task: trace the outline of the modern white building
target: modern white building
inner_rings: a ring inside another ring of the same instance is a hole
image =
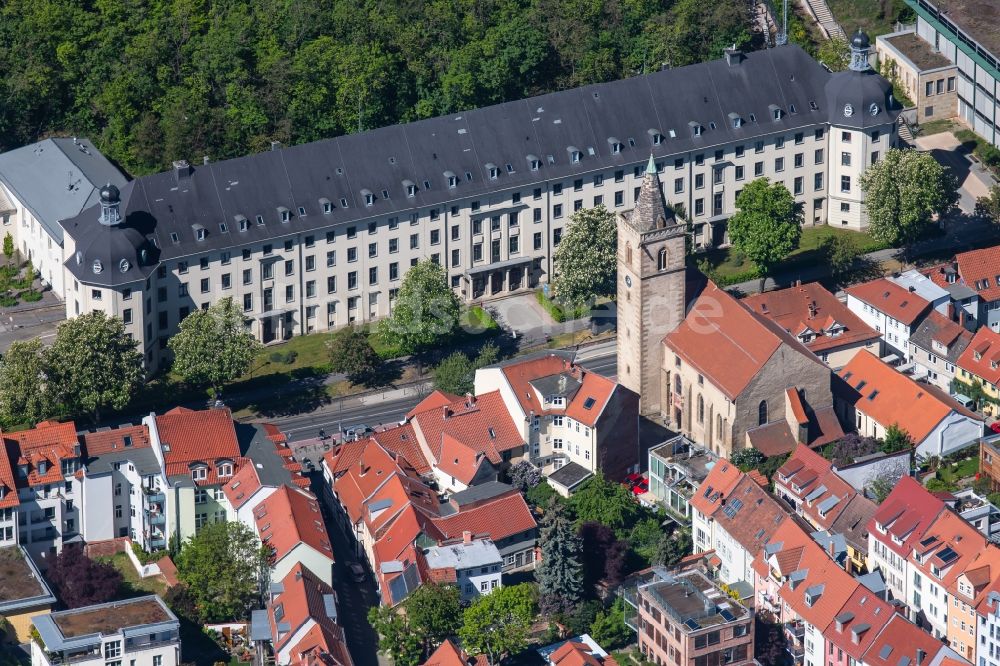
[[[388,316],[405,270],[423,258],[445,266],[451,286],[467,303],[535,288],[551,280],[553,253],[574,210],[600,205],[619,212],[633,207],[651,153],[670,205],[682,204],[690,217],[695,248],[726,244],[726,224],[743,184],[764,176],[784,184],[806,211],[806,222],[861,229],[866,225],[859,179],[865,167],[897,143],[896,122],[900,109],[887,82],[867,67],[868,38],[856,34],[851,72],[830,73],[794,45],[743,54],[730,50],[723,59],[312,143],[214,163],[193,165],[178,159],[173,170],[102,188],[98,202],[62,223],[66,313],[70,317],[97,309],[120,317],[140,346],[150,370],[158,368],[180,320],[196,309],[230,296],[243,308],[257,337],[266,342]]]
[[[142,664],[148,666],[176,666],[181,663],[178,619],[158,596],[148,596],[73,609],[35,617],[32,621],[39,637],[31,640],[31,666],[59,666],[72,663],[82,666],[110,666],[125,664]]]

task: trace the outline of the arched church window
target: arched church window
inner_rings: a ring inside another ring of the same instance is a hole
[[[703,398],[700,393],[697,398],[697,416],[699,424],[704,423],[704,402]]]
[[[631,267],[633,259],[632,249],[630,243],[626,243],[626,263]]]
[[[766,400],[762,400],[759,404],[758,409],[758,425],[763,425],[767,424],[768,420],[768,406]]]
[[[666,269],[667,263],[667,252],[665,248],[661,248],[658,253],[657,262],[657,270],[662,271]]]

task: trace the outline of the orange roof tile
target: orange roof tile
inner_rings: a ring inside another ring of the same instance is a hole
[[[860,663],[865,652],[876,639],[880,630],[896,611],[890,604],[884,601],[862,585],[858,585],[839,611],[835,611],[833,620],[823,633],[825,638],[843,650],[855,660]]]
[[[256,491],[262,487],[255,465],[249,464],[240,467],[229,482],[225,484],[222,490],[233,509],[238,510],[250,500]]]
[[[851,387],[855,409],[869,416],[884,427],[898,424],[906,430],[916,444],[920,444],[952,411],[967,413],[954,400],[924,384],[920,384],[884,363],[875,355],[863,350],[854,356],[851,360],[838,374]]]
[[[985,301],[994,301],[1000,299],[1000,245],[956,254],[955,258],[962,281],[970,288],[974,289]]]
[[[819,283],[815,282],[807,284],[749,296],[742,303],[759,315],[769,319],[796,336],[800,333],[799,327],[806,326],[817,335],[804,345],[814,353],[879,339],[880,334],[865,323]],[[835,335],[827,334],[834,327],[840,332]]]
[[[956,364],[960,367],[995,386],[1000,384],[1000,334],[992,330],[986,325],[978,329],[970,343],[959,357]],[[996,270],[1000,270],[999,265]]]
[[[13,507],[19,505],[19,500],[16,481],[10,461],[8,448],[0,438],[0,487],[4,487],[4,497],[0,501],[0,509]]]
[[[885,278],[881,278],[850,287],[845,291],[850,295],[908,326],[912,324],[930,309],[931,305],[927,300]]]
[[[466,530],[474,536],[486,536],[495,541],[534,529],[537,525],[521,493],[515,490],[495,499],[458,512],[447,517],[433,518],[434,524],[441,533],[444,539],[460,538]]]
[[[601,666],[601,661],[591,654],[589,646],[583,643],[569,640],[549,655],[549,662],[554,666]]]
[[[443,473],[450,476],[466,485],[470,485],[475,478],[481,467],[488,462],[484,454],[468,447],[462,442],[448,433],[443,433],[440,457],[437,467]]]
[[[416,475],[415,470],[402,458],[385,450],[376,441],[369,438],[365,440],[363,448],[356,454],[356,458],[336,482],[337,494],[346,511],[354,524],[364,519],[366,514],[364,506],[367,499],[393,474]]]
[[[582,376],[582,385],[566,409],[567,416],[590,427],[595,427],[599,418],[612,395],[618,386],[616,382],[598,374],[582,370],[578,373]]]
[[[721,390],[731,400],[735,400],[771,357],[784,344],[819,364],[819,360],[795,339],[776,324],[755,314],[724,290],[709,282],[694,304],[683,322],[664,338],[664,344]]]
[[[909,558],[910,565],[941,581],[941,586],[950,591],[955,589],[954,583],[958,578],[986,547],[987,540],[978,530],[950,510],[945,510],[938,513],[925,531],[921,540],[913,545],[913,549],[922,556],[919,562],[913,557]],[[940,575],[936,575],[931,572],[932,565],[938,569]]]
[[[529,358],[519,362],[502,365],[502,371],[521,406],[522,410],[525,415],[533,412],[538,415],[550,413],[539,400],[535,390],[529,383],[534,380],[561,373],[569,373],[574,375],[578,373],[577,366],[572,365],[568,358],[556,352],[551,352],[544,355]],[[563,413],[563,409],[557,409],[556,413]]]
[[[825,631],[836,615],[848,600],[861,585],[842,568],[840,564],[829,557],[821,547],[811,540],[803,546],[803,551],[798,570],[805,572],[805,578],[792,587],[791,580],[786,580],[781,587],[780,596],[798,615],[821,631]]]
[[[317,500],[312,494],[299,489],[283,486],[259,503],[255,510],[254,515],[258,533],[263,543],[272,550],[273,562],[278,562],[295,549],[300,543],[304,543],[328,558],[333,562],[334,557]]]
[[[690,504],[703,514],[710,516],[719,506],[718,501],[721,496],[728,496],[730,490],[741,480],[744,475],[737,467],[725,459],[720,459],[713,464],[708,474],[690,500]]]
[[[917,481],[909,476],[904,476],[881,504],[868,526],[868,532],[884,545],[903,558],[909,557],[913,545],[921,539],[931,523],[945,507],[944,503],[929,492]],[[900,541],[899,545],[890,536],[894,536]]]
[[[74,422],[41,421],[33,429],[16,432],[0,433],[12,465],[29,464],[28,479],[16,479],[17,482],[31,486],[61,483],[65,480],[62,469],[62,460],[79,457],[79,442]],[[44,474],[39,474],[39,466],[44,462],[47,468]]]
[[[712,515],[718,526],[724,530],[749,553],[757,553],[770,539],[773,533],[783,521],[789,518],[782,505],[745,474],[740,480],[729,493],[720,499]]]
[[[273,639],[272,643],[276,653],[289,648],[296,659],[301,659],[301,655],[323,644],[323,649],[345,666],[349,666],[351,662],[347,651],[342,628],[327,615],[325,597],[336,597],[333,589],[300,563],[296,563],[280,582],[282,591],[272,598],[268,606],[268,613]],[[294,645],[290,642],[310,620],[323,630],[322,642],[310,632]],[[289,631],[278,633],[278,623],[288,626]],[[277,612],[281,619],[275,618]]]
[[[200,410],[196,411],[181,407],[177,407],[161,415],[156,416],[155,421],[159,439],[164,453],[164,460],[168,465],[172,463],[211,462],[222,459],[234,460],[241,455],[231,412],[228,408]]]
[[[924,663],[928,663],[943,648],[943,643],[902,616],[897,613],[892,616],[869,646],[864,655],[863,660],[866,666],[899,666],[902,657],[907,656],[910,664],[917,664],[917,650],[923,650],[926,656]]]
[[[433,410],[428,410],[415,415],[412,422],[418,435],[423,437],[436,461],[441,461],[441,449],[444,440],[443,435],[448,434],[471,449],[485,454],[494,465],[500,464],[502,452],[524,446],[524,442],[517,430],[498,391],[494,391],[478,396],[464,398]]]
[[[806,414],[799,391],[794,387],[786,388],[786,393],[793,416],[797,424],[802,425],[807,425],[809,420]]]
[[[87,456],[94,457],[131,448],[132,449],[147,448],[151,447],[147,427],[143,425],[130,425],[117,428],[87,433],[83,435],[84,450]],[[127,445],[125,438],[130,438]]]
[[[451,639],[446,639],[430,656],[422,666],[486,666],[488,662],[484,654],[475,658],[471,658],[464,650],[460,650]]]

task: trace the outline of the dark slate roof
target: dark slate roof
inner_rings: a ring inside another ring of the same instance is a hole
[[[258,477],[263,486],[279,487],[283,485],[292,485],[292,475],[285,465],[284,459],[278,455],[274,442],[270,440],[262,424],[246,424],[234,422],[237,437],[242,455],[250,459],[251,463],[255,466]]]
[[[550,481],[570,490],[574,488],[594,474],[576,462],[569,462],[547,476]]]
[[[114,468],[114,464],[127,461],[134,465],[138,474],[142,476],[154,475],[161,472],[161,467],[152,448],[144,447],[145,448],[126,449],[102,454],[88,459],[86,464],[87,474],[92,476],[111,472]]]
[[[922,320],[917,328],[911,335],[909,339],[912,344],[926,351],[930,351],[936,355],[942,357],[948,362],[954,364],[972,341],[973,334],[965,329],[959,324],[950,320],[936,311],[933,312]],[[941,340],[945,338],[950,346],[946,354],[942,354],[932,346],[935,339]]]
[[[143,177],[122,191],[124,227],[138,228],[156,241],[162,260],[328,229],[338,224],[380,216],[397,215],[458,200],[645,162],[652,151],[657,158],[827,122],[824,87],[831,75],[796,45],[748,53],[737,65],[722,59],[443,116]],[[96,207],[62,224],[75,239],[94,235],[98,227]],[[366,208],[362,194],[367,190],[375,196],[375,204]],[[418,189],[412,198],[406,197],[406,181],[412,181]],[[529,155],[542,162],[537,173],[529,169]],[[500,168],[496,180],[489,180],[488,163]],[[87,275],[88,282],[101,284],[108,275]],[[238,215],[250,221],[249,229],[240,233]],[[195,240],[197,224],[208,232],[204,240]],[[622,143],[621,153],[614,154],[609,138]],[[453,173],[459,184],[449,189],[446,173]],[[732,112],[744,119],[741,127],[733,128]],[[582,153],[576,164],[569,157],[573,147]],[[291,220],[281,223],[281,209],[288,209]],[[783,110],[779,120],[773,121],[772,107]],[[653,133],[661,133],[664,142],[654,146]],[[324,199],[334,207],[324,215]],[[697,137],[691,124],[703,128]]]
[[[835,123],[839,126],[863,129],[895,121],[903,109],[901,105],[891,96],[892,86],[886,79],[869,68],[865,71],[844,70],[831,75],[826,85],[826,100],[831,123]],[[848,104],[853,112],[849,117],[845,112]]]
[[[472,486],[462,491],[454,493],[450,496],[450,501],[459,507],[465,505],[492,498],[503,494],[512,490],[512,486],[498,481],[493,481],[482,484]]]
[[[51,138],[0,154],[0,179],[31,212],[52,238],[62,244],[63,231],[58,222],[77,216],[98,202],[98,188],[108,183],[121,187],[127,182],[126,177],[112,165],[87,139]]]

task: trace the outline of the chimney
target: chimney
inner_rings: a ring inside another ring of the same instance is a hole
[[[730,48],[724,50],[727,63],[730,67],[739,65],[743,58],[743,52],[736,48],[735,44]]]
[[[210,163],[210,159],[208,155],[204,155],[203,158],[203,163],[204,165],[208,165]]]
[[[476,404],[476,398],[474,394],[468,391],[465,395],[466,401],[467,406],[471,407]]]
[[[472,531],[466,530],[462,532],[463,544],[468,545],[472,543]]]
[[[450,410],[448,406],[443,406],[442,409],[443,419],[446,420],[449,418],[450,414]]]
[[[916,289],[914,285],[913,287],[912,285],[908,287],[908,291],[911,293],[915,293]]]
[[[295,580],[299,580],[302,578],[302,574],[301,570],[296,570],[295,576]]]
[[[271,151],[275,151],[279,150],[282,146],[281,142],[276,140],[272,140],[270,143],[270,147]]]
[[[809,318],[811,319],[816,316],[817,310],[816,305],[814,300],[810,300],[808,304]]]
[[[922,666],[923,663],[926,657],[926,652],[922,649],[918,648],[916,652],[916,662],[917,666]]]
[[[947,316],[950,321],[955,321],[955,307],[953,302],[949,301],[947,308]]]
[[[184,159],[173,161],[173,168],[175,176],[175,180],[180,181],[189,178],[191,174],[191,168],[188,162]]]
[[[966,320],[967,314],[964,308],[960,308],[959,313],[959,322],[962,327],[966,327]]]

